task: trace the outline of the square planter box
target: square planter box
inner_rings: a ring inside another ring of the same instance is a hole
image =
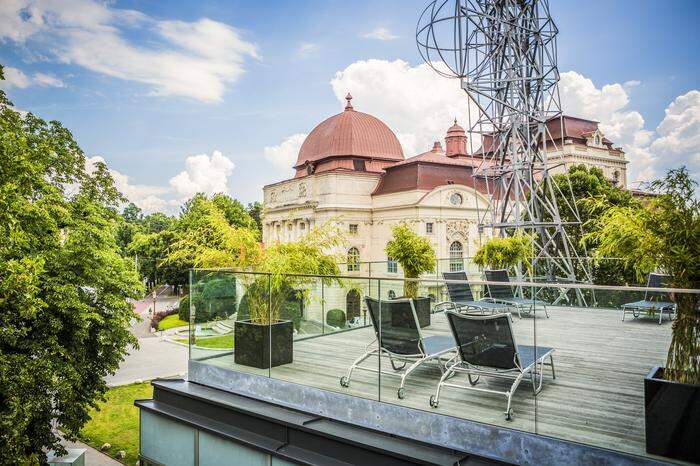
[[[664,369],[660,367],[654,367],[644,379],[645,411],[646,446],[647,453],[700,464],[700,385],[688,385],[662,379]]]
[[[416,313],[418,320],[419,326],[422,328],[429,326],[431,323],[431,301],[429,297],[419,297],[413,299],[413,303]],[[405,299],[405,297],[399,297],[398,299]]]
[[[250,320],[235,321],[234,330],[234,363],[264,369],[290,363],[293,361],[293,321],[279,321],[271,325],[250,323]]]

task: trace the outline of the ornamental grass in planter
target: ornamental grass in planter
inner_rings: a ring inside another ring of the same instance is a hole
[[[411,298],[421,327],[430,326],[430,297],[418,297],[419,283],[418,278],[424,273],[433,271],[436,266],[436,258],[435,253],[428,239],[415,233],[407,224],[403,223],[392,227],[392,238],[388,243],[385,250],[388,256],[392,258],[400,264],[404,272],[404,278],[413,280],[404,280],[404,297]]]
[[[649,272],[662,271],[670,275],[672,287],[700,289],[700,202],[695,195],[697,184],[684,168],[669,170],[665,178],[651,183],[650,188],[658,194],[644,205],[608,208],[598,220],[597,231],[583,237],[598,244],[597,254],[603,257],[622,257],[627,266],[635,270],[640,280]],[[677,293],[671,297],[678,308],[672,326],[672,338],[665,367],[651,369],[644,381],[645,399],[646,442],[647,452],[685,461],[700,462],[700,295]]]
[[[246,295],[248,315],[235,323],[235,344],[234,359],[236,363],[261,368],[268,368],[293,362],[293,345],[294,321],[280,318],[290,302],[300,303],[302,307],[310,298],[310,287],[320,281],[326,284],[339,280],[323,277],[339,275],[338,258],[324,252],[335,249],[345,241],[338,228],[331,223],[326,223],[312,230],[298,241],[274,245],[264,250],[260,263],[256,264],[256,274],[239,274],[246,283]]]

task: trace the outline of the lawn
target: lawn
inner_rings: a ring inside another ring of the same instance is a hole
[[[205,348],[218,349],[233,349],[234,338],[232,334],[227,334],[229,335],[224,335],[211,337],[201,338],[197,338],[196,342],[196,346]],[[179,339],[175,341],[182,343],[187,344],[189,340],[185,339]]]
[[[179,319],[179,314],[173,314],[163,318],[158,324],[158,330],[167,330],[175,327],[186,326],[188,325],[188,322]]]
[[[139,411],[134,405],[134,400],[152,398],[152,387],[149,381],[144,383],[116,387],[109,390],[106,395],[107,401],[99,404],[100,410],[91,412],[91,419],[83,428],[80,433],[81,440],[99,450],[104,443],[110,443],[112,447],[105,452],[113,457],[121,450],[126,451],[126,458],[119,460],[125,464],[132,465],[138,460],[139,436]]]

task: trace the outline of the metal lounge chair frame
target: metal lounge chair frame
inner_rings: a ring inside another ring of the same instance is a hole
[[[448,321],[458,347],[457,355],[450,361],[437,386],[435,394],[431,396],[429,402],[431,407],[438,408],[441,389],[445,387],[457,388],[505,396],[507,400],[505,418],[509,421],[513,419],[514,412],[511,406],[513,396],[521,381],[528,376],[532,384],[533,393],[537,395],[542,390],[544,366],[551,366],[552,378],[556,378],[553,359],[554,348],[517,345],[512,329],[510,316],[503,314],[484,315],[462,314],[452,311],[447,311]],[[506,391],[476,387],[481,376],[502,379],[513,380],[510,388]],[[501,333],[502,341],[491,341],[486,335],[489,326]],[[464,341],[459,331],[469,325],[475,336],[471,341]],[[469,385],[447,380],[458,374],[466,374]],[[480,327],[486,329],[482,334]],[[477,352],[470,353],[475,347]],[[498,327],[504,328],[505,333]],[[544,362],[548,357],[549,363]]]
[[[462,312],[468,312],[475,309],[479,311],[483,314],[489,309],[492,314],[498,312],[505,312],[507,306],[501,303],[494,302],[488,298],[483,298],[479,300],[475,300],[465,271],[458,271],[456,272],[443,272],[443,278],[447,280],[446,285],[450,300],[439,303],[439,305],[447,305],[452,307],[452,309]],[[457,284],[456,280],[462,282]]]
[[[658,324],[661,325],[663,317],[664,311],[666,311],[671,321],[676,312],[676,304],[669,301],[652,300],[655,297],[661,297],[663,293],[646,290],[644,296],[643,300],[635,302],[623,304],[621,308],[622,312],[622,321],[624,321],[626,313],[631,313],[635,319],[639,317],[642,312],[651,312],[653,314],[658,311],[659,313],[659,319]],[[671,276],[664,274],[648,273],[646,288],[658,288],[667,284]]]
[[[348,387],[354,369],[395,376],[400,376],[400,384],[396,395],[402,400],[405,396],[404,384],[409,375],[424,363],[430,361],[436,361],[441,372],[445,370],[444,365],[450,357],[443,362],[442,358],[445,354],[456,352],[456,346],[451,336],[431,336],[423,337],[413,303],[411,299],[396,299],[388,301],[380,301],[365,296],[365,301],[375,332],[375,339],[366,346],[364,354],[356,359],[349,368],[347,374],[341,377],[340,382],[341,387]],[[374,367],[360,366],[363,362],[373,356],[388,358],[395,372],[387,372]],[[397,336],[392,330],[393,323],[387,321],[383,330],[381,323],[387,316],[390,320],[395,311],[396,321],[402,323],[398,330],[403,334]]]
[[[522,313],[530,314],[535,313],[537,306],[542,307],[547,318],[549,318],[547,307],[548,303],[540,300],[516,297],[512,290],[506,269],[498,269],[494,270],[485,270],[486,282],[503,282],[503,285],[486,284],[490,300],[503,304],[516,310],[519,318],[522,318]]]

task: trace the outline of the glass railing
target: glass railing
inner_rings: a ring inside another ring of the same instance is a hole
[[[700,302],[700,291],[637,286],[619,287],[572,283],[541,283],[511,279],[510,283],[475,279],[452,281],[426,277],[417,280],[349,275],[328,277],[293,275],[279,276],[249,272],[194,270],[190,272],[190,359],[236,371],[256,374],[311,387],[634,454],[646,455],[645,419],[650,419],[645,407],[645,377],[657,366],[664,366],[671,341],[677,302]],[[401,299],[414,291],[420,297],[413,300]]]

